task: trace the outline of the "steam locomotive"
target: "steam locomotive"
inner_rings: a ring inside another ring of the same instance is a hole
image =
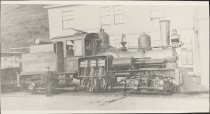
[[[115,48],[109,45],[109,36],[102,28],[99,33],[88,33],[80,31],[72,35],[50,41],[35,40],[36,45],[31,46],[30,53],[22,55],[22,71],[20,75],[20,81],[23,88],[34,91],[45,88],[46,84],[46,76],[51,77],[51,80],[53,88],[62,88],[71,87],[78,91],[103,91],[127,89],[133,91],[152,93],[158,93],[171,94],[174,92],[179,91],[179,87],[181,82],[181,74],[182,74],[177,62],[178,58],[176,49],[182,47],[178,39],[169,40],[169,21],[162,21],[161,24],[163,33],[161,33],[161,41],[162,45],[158,47],[151,47],[151,38],[148,34],[144,33],[138,38],[138,47],[132,52],[126,45],[127,42],[124,41],[125,35],[122,35],[121,45],[122,45],[121,49]],[[74,55],[69,57],[66,53],[70,50],[66,49],[68,43],[73,44],[74,50]]]

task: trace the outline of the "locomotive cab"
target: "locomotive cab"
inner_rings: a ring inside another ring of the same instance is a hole
[[[90,34],[83,32],[79,32],[81,33],[77,33],[70,36],[61,37],[53,39],[51,40],[54,42],[55,46],[55,50],[57,62],[57,71],[59,79],[59,84],[67,86],[70,86],[73,81],[73,80],[77,80],[76,83],[79,83],[77,79],[78,79],[78,62],[79,58],[87,56],[95,55],[97,47],[96,40],[98,38],[98,34],[94,33],[90,33]]]
[[[94,55],[96,52],[97,47],[96,46],[96,39],[98,38],[98,34],[94,33],[89,33],[91,34],[85,33],[77,33],[71,36],[60,37],[58,38],[52,39],[53,42],[55,42],[56,48],[56,54],[58,63],[57,64],[57,68],[59,73],[65,73],[63,72],[69,73],[73,73],[77,72],[77,68],[78,62],[77,64],[78,58],[80,58],[81,57]]]
[[[55,39],[58,41],[55,41],[56,47],[57,50],[62,49],[63,49],[63,51],[57,52],[57,61],[60,61],[57,65],[59,74],[59,77],[62,77],[63,83],[64,84],[66,84],[66,81],[71,80],[76,80],[74,81],[70,81],[73,83],[77,80],[77,81],[79,84],[78,80],[81,81],[84,79],[81,79],[81,73],[79,69],[80,68],[79,65],[80,58],[88,58],[88,60],[92,57],[95,59],[97,55],[97,52],[100,50],[108,47],[108,43],[105,48],[104,44],[106,44],[103,37],[100,37],[100,34],[94,33],[87,33],[83,32],[81,33],[77,33],[71,36],[68,36],[64,38]],[[63,46],[60,46],[58,42],[62,42]],[[102,62],[98,59],[101,59],[100,56],[97,60],[97,61]],[[97,69],[104,69],[101,67],[97,67]],[[63,70],[59,70],[63,67],[64,68]],[[93,62],[94,64],[94,61],[90,61]],[[95,68],[94,71],[95,73]]]

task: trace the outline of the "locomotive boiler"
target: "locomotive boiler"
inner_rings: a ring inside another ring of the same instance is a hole
[[[163,93],[170,94],[175,91],[179,91],[180,79],[181,73],[177,63],[178,57],[176,51],[181,45],[177,44],[173,46],[173,42],[169,43],[170,39],[169,34],[169,21],[160,21],[165,24],[159,27],[166,32],[161,32],[162,42],[163,45],[156,47],[151,47],[151,38],[148,34],[144,33],[138,38],[138,47],[135,52],[131,51],[127,48],[122,35],[122,47],[120,50],[109,45],[109,36],[102,28],[99,33],[88,33],[80,31],[73,35],[53,40],[53,43],[41,44],[41,42],[37,43],[39,45],[33,45],[31,48],[31,53],[23,55],[21,79],[22,85],[24,88],[32,90],[37,90],[45,87],[46,78],[45,77],[50,75],[52,77],[53,87],[56,88],[72,87],[78,91],[103,91],[127,89],[134,91],[153,93]],[[66,52],[71,50],[73,46],[74,52],[70,57]],[[69,43],[69,46],[65,45]]]

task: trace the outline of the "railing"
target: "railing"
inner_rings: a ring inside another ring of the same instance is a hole
[[[21,55],[25,53],[29,53],[30,50],[29,47],[23,47],[19,48],[13,48],[5,49],[1,49],[1,69],[11,68],[15,68],[20,67],[21,61]]]
[[[5,53],[3,52],[8,53],[29,53],[30,52],[30,48],[28,47],[23,47],[19,48],[13,48],[5,49],[1,49],[1,53]]]

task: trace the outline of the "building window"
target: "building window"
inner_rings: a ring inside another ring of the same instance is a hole
[[[110,7],[102,7],[101,10],[101,23],[102,27],[104,25],[110,25],[111,24],[110,20],[111,21],[110,11]]]
[[[123,24],[124,23],[124,19],[123,10],[122,6],[114,6],[114,24]]]
[[[62,12],[62,25],[63,29],[69,29],[74,28],[75,24],[74,14],[73,10],[69,11],[66,11]]]

